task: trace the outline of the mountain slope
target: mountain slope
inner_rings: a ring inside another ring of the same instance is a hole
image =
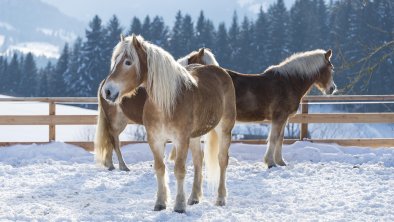
[[[63,14],[55,7],[37,0],[25,0],[21,1],[15,0],[0,0],[0,54],[9,54],[16,50],[24,52],[31,52],[36,55],[44,55],[48,57],[57,57],[59,53],[59,48],[66,42],[73,41],[77,36],[81,34],[85,25],[84,23]]]

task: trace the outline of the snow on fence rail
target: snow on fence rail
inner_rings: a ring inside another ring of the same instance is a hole
[[[301,103],[301,112],[294,115],[289,121],[291,123],[299,123],[301,127],[299,139],[287,139],[283,142],[290,144],[300,140],[323,143],[335,143],[345,146],[391,147],[394,147],[394,138],[349,139],[311,139],[307,136],[309,123],[394,123],[394,112],[374,113],[308,113],[309,104],[329,104],[366,103],[377,103],[394,102],[394,95],[345,95],[343,96],[308,96],[304,97]],[[14,97],[12,98],[0,98],[0,104],[3,102],[43,102],[48,103],[49,115],[0,115],[0,125],[49,125],[49,130],[48,141],[36,142],[0,142],[0,146],[7,146],[15,144],[46,143],[52,141],[56,141],[56,125],[92,125],[96,124],[96,115],[56,115],[56,104],[97,104],[97,97]],[[93,150],[93,141],[84,142],[80,141],[76,142],[65,142],[82,147],[88,150]],[[266,140],[236,140],[232,142],[234,143],[266,144]],[[122,144],[141,143],[145,141],[122,141]],[[264,123],[269,123],[269,121],[264,121]]]

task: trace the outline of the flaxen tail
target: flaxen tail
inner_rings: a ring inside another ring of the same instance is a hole
[[[214,190],[218,187],[220,176],[220,170],[218,154],[219,154],[219,139],[217,134],[215,130],[213,129],[206,135],[206,139],[204,149],[204,156],[205,164],[206,178],[208,185],[208,189],[212,191]]]
[[[107,161],[108,161],[110,157],[112,160],[112,152],[114,148],[114,146],[112,136],[110,133],[110,126],[108,122],[107,118],[102,106],[102,103],[105,102],[104,99],[101,94],[101,89],[104,83],[104,80],[100,85],[98,92],[98,112],[97,126],[95,136],[94,146],[95,158],[97,164],[108,167],[109,162],[108,164]]]

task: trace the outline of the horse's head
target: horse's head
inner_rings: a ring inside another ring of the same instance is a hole
[[[219,65],[210,49],[206,48],[201,48],[197,51],[194,51],[192,52],[188,55],[182,58],[178,59],[178,63],[179,63],[184,66],[186,66],[190,64],[195,64],[210,65],[214,65],[219,66]]]
[[[334,83],[333,76],[333,70],[334,68],[331,62],[332,50],[330,49],[324,53],[324,63],[322,67],[320,69],[320,73],[317,78],[315,82],[315,86],[324,94],[332,94],[337,91],[336,90],[336,84]]]
[[[119,103],[124,95],[133,93],[137,87],[141,85],[146,80],[147,70],[147,54],[143,45],[143,37],[133,35],[126,38],[122,35],[119,43],[115,47],[112,55],[111,64],[111,71],[106,79],[101,92],[104,98],[110,102]]]

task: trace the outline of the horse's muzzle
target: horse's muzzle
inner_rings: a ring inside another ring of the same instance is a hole
[[[105,87],[107,88],[103,89],[104,98],[109,101],[114,102],[115,102],[119,95],[119,91],[114,89],[113,87]]]

